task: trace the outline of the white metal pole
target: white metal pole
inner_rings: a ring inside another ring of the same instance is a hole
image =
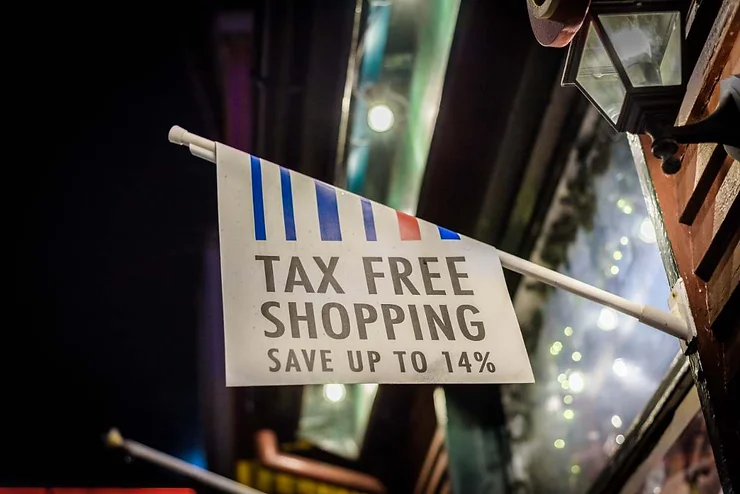
[[[121,448],[133,457],[142,459],[187,476],[213,487],[232,494],[265,494],[262,492],[222,476],[196,466],[147,446],[131,440],[124,439],[117,429],[111,429],[106,436],[106,443],[111,447]]]
[[[620,312],[631,316],[643,323],[678,338],[686,340],[690,339],[688,327],[685,322],[671,313],[626,299],[544,267],[504,252],[498,251],[499,256],[502,266],[510,270],[535,279],[552,286],[560,288]]]
[[[691,336],[687,324],[681,319],[669,312],[628,300],[562,274],[556,271],[546,268],[504,252],[497,250],[502,266],[508,269],[555,287],[560,288],[635,318],[647,325],[673,336],[688,341]],[[178,126],[173,126],[169,133],[169,139],[172,143],[188,146],[192,154],[215,163],[215,142],[190,133]]]
[[[176,144],[187,146],[193,155],[214,163],[216,162],[215,151],[216,147],[215,142],[191,133],[178,126],[173,126],[170,130],[168,136],[169,141]]]

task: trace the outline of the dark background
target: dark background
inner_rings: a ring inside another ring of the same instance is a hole
[[[6,48],[4,79],[13,88],[5,90],[6,152],[5,163],[6,233],[17,249],[7,259],[16,277],[6,293],[13,294],[2,332],[3,391],[0,397],[0,485],[176,485],[183,480],[138,462],[131,465],[104,447],[101,437],[114,424],[144,443],[156,444],[171,453],[198,463],[203,454],[197,394],[192,384],[197,381],[196,332],[200,310],[198,292],[206,233],[216,224],[215,169],[167,142],[167,130],[176,123],[198,133],[206,133],[217,116],[204,111],[213,97],[209,32],[213,7],[193,2],[166,5],[110,4],[17,8],[5,19],[13,38]]]

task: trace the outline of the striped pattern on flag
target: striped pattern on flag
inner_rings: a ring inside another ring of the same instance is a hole
[[[317,213],[321,241],[342,241],[342,233],[336,188],[314,179]],[[265,202],[263,186],[263,174],[260,157],[250,156],[251,172],[251,181],[255,240],[267,240],[267,233],[265,214]],[[291,171],[280,166],[280,187],[285,241],[297,241],[296,219]],[[362,220],[366,241],[377,241],[374,206],[368,199],[358,197],[357,220]],[[417,218],[402,212],[395,211],[401,241],[418,241],[422,239],[421,229]],[[459,234],[442,227],[437,227],[440,240],[460,240]]]

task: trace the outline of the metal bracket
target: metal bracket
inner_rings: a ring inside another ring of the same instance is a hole
[[[725,149],[729,155],[736,159],[740,156],[740,134],[735,130],[740,124],[740,76],[734,75],[720,82],[720,103],[713,113],[699,121],[682,126],[669,126],[659,122],[650,122],[646,130],[653,140],[651,147],[654,156],[662,159],[662,171],[669,175],[677,173],[681,166],[681,159],[675,155],[679,152],[679,144],[704,143],[716,143],[724,145]]]

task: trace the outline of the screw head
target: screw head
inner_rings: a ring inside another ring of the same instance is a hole
[[[678,152],[679,148],[678,143],[672,139],[664,138],[654,140],[652,147],[652,151],[654,155],[659,158],[666,158],[671,156]]]
[[[663,158],[662,162],[661,167],[664,173],[668,175],[672,175],[676,173],[680,170],[681,166],[681,160],[673,156],[668,156],[670,157]]]

